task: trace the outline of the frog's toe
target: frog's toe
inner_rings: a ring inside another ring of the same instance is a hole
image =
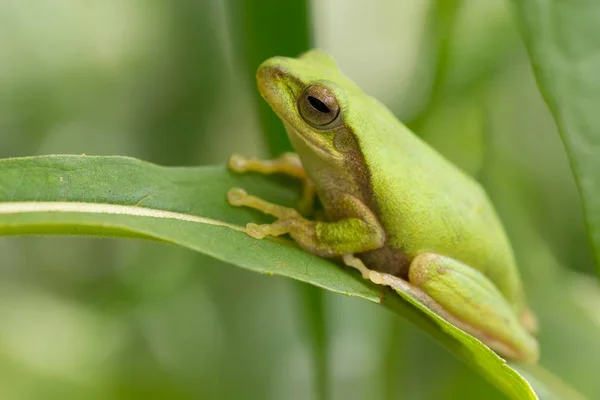
[[[371,277],[371,274],[375,272],[368,269],[360,259],[349,253],[345,253],[342,258],[345,265],[352,267],[358,270],[361,274],[363,279],[369,279],[376,283]]]
[[[248,235],[256,239],[262,239],[268,235],[270,234],[270,225],[260,225],[252,223],[248,223],[246,226],[246,231]]]
[[[372,282],[379,285],[385,285],[386,283],[381,273],[380,273],[376,271],[370,270],[367,277],[364,279],[368,279]]]
[[[246,191],[240,188],[233,188],[228,191],[228,195],[227,195],[229,203],[234,206],[241,206],[245,205],[245,201],[248,195]]]
[[[229,161],[229,168],[234,171],[240,173],[245,172],[247,167],[247,159],[244,157],[238,154],[234,154],[230,156]]]
[[[521,321],[524,326],[527,330],[529,332],[533,334],[537,333],[539,329],[538,322],[536,315],[528,308],[525,308],[521,316]]]

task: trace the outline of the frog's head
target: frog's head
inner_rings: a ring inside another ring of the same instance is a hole
[[[264,98],[283,122],[294,147],[301,157],[315,155],[327,162],[338,164],[343,162],[349,152],[358,150],[354,131],[351,127],[355,127],[354,123],[349,123],[349,116],[351,109],[354,116],[359,113],[362,97],[366,97],[354,83],[341,73],[333,59],[322,50],[311,50],[296,58],[274,57],[264,62],[257,71],[258,88]]]

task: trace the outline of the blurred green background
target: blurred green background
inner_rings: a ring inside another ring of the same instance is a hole
[[[167,165],[223,164],[231,153],[266,156],[289,148],[283,129],[257,95],[253,78],[259,62],[272,55],[294,56],[315,45],[334,54],[342,70],[446,156],[485,184],[504,221],[515,247],[532,305],[541,320],[542,365],[590,398],[600,398],[597,372],[600,368],[600,297],[579,199],[556,127],[539,93],[509,5],[503,1],[374,1],[320,0],[309,3],[268,0],[143,0],[88,2],[73,0],[9,0],[0,2],[0,157],[61,153],[132,156]],[[365,301],[308,290],[299,282],[257,275],[172,246],[132,240],[45,237],[0,238],[0,399],[202,399],[206,398],[309,399],[317,397],[306,301],[321,302],[329,363],[329,396],[336,399],[502,399],[503,395],[417,329],[402,320]]]

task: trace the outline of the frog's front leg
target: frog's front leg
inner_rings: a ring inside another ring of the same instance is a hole
[[[232,155],[229,160],[229,167],[234,171],[239,173],[252,172],[257,172],[263,174],[270,174],[281,173],[299,179],[302,184],[302,196],[299,202],[298,207],[302,214],[307,214],[312,212],[314,208],[314,201],[316,194],[316,190],[314,185],[306,173],[297,153],[287,152],[274,159],[270,159],[264,160],[252,158],[246,158],[237,154]]]
[[[364,204],[354,197],[343,193],[339,194],[340,205],[351,215],[357,216],[333,222],[315,221],[309,220],[303,217],[294,209],[270,203],[254,196],[248,195],[243,189],[234,188],[229,191],[228,196],[229,203],[235,206],[244,206],[256,209],[279,218],[272,224],[259,225],[251,223],[247,224],[246,229],[250,236],[261,239],[268,235],[273,236],[288,234],[303,248],[312,253],[325,257],[332,257],[339,256],[345,253],[352,253],[372,250],[383,246],[385,239],[385,232],[374,215]]]

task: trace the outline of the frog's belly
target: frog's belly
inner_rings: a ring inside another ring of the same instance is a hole
[[[358,254],[358,256],[365,264],[368,268],[374,270],[391,274],[407,280],[411,259],[405,253],[397,249],[392,248],[388,243],[384,247],[374,250]]]
[[[426,232],[421,237],[413,234],[423,228],[418,226],[399,235],[397,231],[390,233],[384,246],[378,249],[358,254],[358,256],[369,269],[387,273],[406,279],[412,260],[419,254],[424,252],[433,253],[460,261],[486,274],[490,271],[497,270],[498,265],[505,267],[513,264],[509,256],[511,253],[501,235],[487,235],[481,234],[477,235],[465,230],[456,231],[450,230],[441,230]],[[398,236],[405,238],[410,237],[409,246],[397,240]]]

